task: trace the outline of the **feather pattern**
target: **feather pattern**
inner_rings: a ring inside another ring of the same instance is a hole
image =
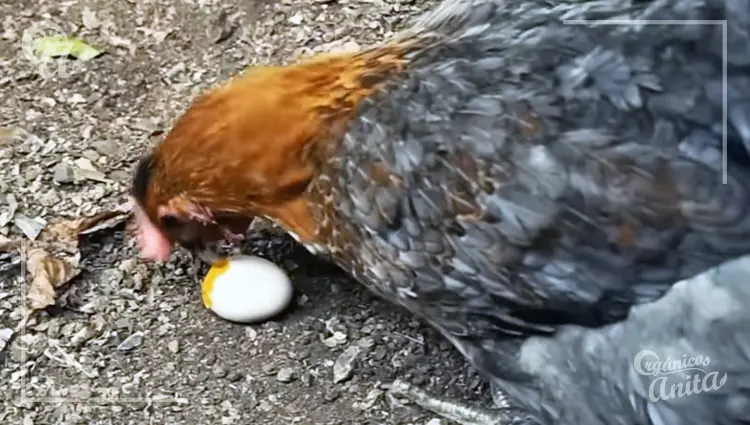
[[[415,42],[404,71],[363,101],[338,148],[310,186],[310,209],[318,222],[338,224],[318,234],[329,245],[332,258],[375,292],[417,314],[442,331],[476,367],[519,402],[553,423],[670,423],[708,423],[670,409],[675,405],[622,406],[622,416],[601,417],[596,405],[584,414],[566,417],[560,394],[537,393],[540,370],[518,367],[518,346],[526,337],[612,340],[618,334],[586,335],[616,322],[633,332],[627,316],[634,306],[658,300],[676,283],[750,251],[750,187],[747,160],[750,90],[744,89],[750,80],[750,11],[738,0],[574,1],[446,1],[398,39]],[[664,22],[731,18],[726,26],[729,55],[724,59],[723,25],[677,25]],[[728,165],[722,164],[723,70],[726,74]],[[699,408],[727,409],[731,403],[749,404],[747,396],[736,399],[718,393]],[[750,372],[747,345],[721,358]],[[750,420],[747,410],[742,409],[709,423],[736,423]],[[703,342],[689,341],[682,348],[706,348]],[[631,394],[642,395],[642,388],[630,388]],[[604,21],[587,25],[579,20]]]
[[[168,257],[164,241],[200,246],[209,229],[213,240],[261,215],[277,222],[317,254],[326,255],[377,294],[425,319],[454,344],[495,387],[542,424],[732,425],[750,423],[750,339],[745,338],[748,260],[740,260],[708,276],[690,278],[750,252],[750,11],[745,0],[447,0],[388,43],[357,53],[324,56],[285,67],[259,67],[199,97],[139,170],[132,189],[144,224],[160,247],[152,252]],[[660,355],[706,355],[729,376],[719,391],[655,402],[648,397],[649,376],[634,374],[633,355],[647,347]]]

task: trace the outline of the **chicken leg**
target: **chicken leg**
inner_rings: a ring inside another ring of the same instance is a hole
[[[500,397],[500,407],[496,409],[489,409],[471,405],[455,400],[433,396],[421,389],[401,380],[396,380],[390,385],[389,390],[392,395],[404,397],[423,408],[431,411],[447,419],[462,425],[510,425],[533,424],[537,423],[531,417],[519,410],[512,408]]]

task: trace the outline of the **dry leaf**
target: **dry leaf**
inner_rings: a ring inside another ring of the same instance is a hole
[[[46,237],[58,240],[65,240],[73,242],[77,245],[79,235],[84,235],[94,233],[98,231],[115,227],[127,219],[130,214],[130,208],[128,204],[123,204],[113,210],[102,212],[90,217],[85,217],[72,220],[63,220],[55,223],[47,227],[44,232]]]
[[[35,310],[39,310],[55,304],[56,300],[56,289],[60,287],[68,282],[79,274],[80,270],[75,266],[66,260],[54,257],[46,251],[40,248],[35,248],[28,251],[26,261],[26,265],[30,278],[27,295],[27,302],[30,309]]]
[[[12,240],[4,236],[0,235],[0,252],[4,252],[17,251],[23,248],[27,243],[27,241],[18,239]]]

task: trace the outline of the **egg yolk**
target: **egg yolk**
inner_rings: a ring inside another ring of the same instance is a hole
[[[205,307],[209,309],[212,307],[212,302],[210,294],[212,293],[215,282],[216,279],[228,270],[230,263],[228,259],[220,259],[213,264],[205,277],[201,290],[202,301]]]

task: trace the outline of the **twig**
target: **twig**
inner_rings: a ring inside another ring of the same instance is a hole
[[[60,359],[55,357],[45,349],[44,355],[51,359],[56,361],[67,366],[71,366],[75,367],[78,371],[82,373],[91,379],[96,378],[98,375],[92,372],[86,370],[84,366],[73,358],[70,354],[66,353],[56,342],[50,341],[50,345],[56,348],[61,355],[62,355],[64,359]]]
[[[393,334],[401,336],[410,340],[421,345],[424,345],[423,337],[421,340],[410,336],[397,331],[392,331]]]

